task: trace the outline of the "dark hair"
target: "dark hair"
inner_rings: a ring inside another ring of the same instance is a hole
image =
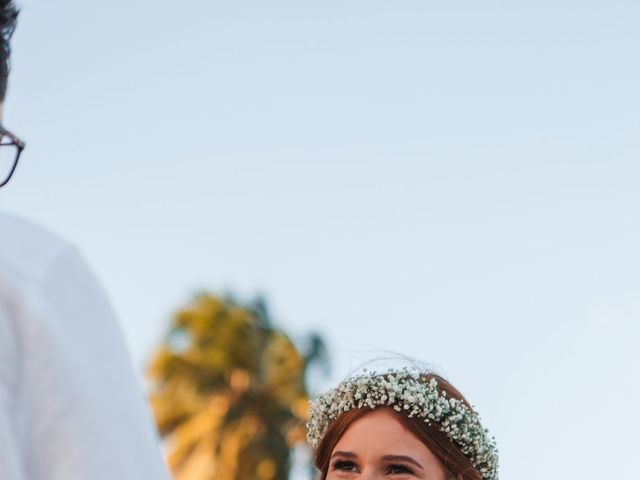
[[[435,455],[441,463],[447,474],[447,478],[459,480],[482,480],[482,476],[456,445],[439,429],[439,425],[434,422],[428,424],[418,417],[411,418],[389,407],[389,411]],[[352,423],[370,413],[372,409],[353,409],[338,416],[328,428],[314,454],[314,463],[320,472],[320,479],[325,480],[328,473],[331,455],[336,445],[342,436]],[[422,380],[427,382],[433,378],[437,380],[440,389],[446,392],[447,396],[458,399],[471,407],[461,393],[447,381],[435,374],[430,373],[422,376]]]
[[[10,54],[11,52],[10,41],[16,26],[17,17],[19,12],[12,0],[0,0],[0,102],[4,100],[7,88],[7,84],[10,65]]]

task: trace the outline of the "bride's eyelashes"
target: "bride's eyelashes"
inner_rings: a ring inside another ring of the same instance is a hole
[[[354,462],[350,461],[341,460],[337,460],[332,464],[332,468],[333,470],[349,472],[357,472],[357,466]]]
[[[413,469],[406,465],[400,464],[391,464],[386,466],[384,471],[386,475],[413,475],[414,473]],[[336,460],[332,465],[332,470],[336,471],[349,472],[358,472],[358,466],[354,462],[350,461],[340,460]]]
[[[392,464],[385,468],[387,469],[384,471],[388,474],[408,474],[413,475],[414,473],[413,469],[405,465],[401,464]]]

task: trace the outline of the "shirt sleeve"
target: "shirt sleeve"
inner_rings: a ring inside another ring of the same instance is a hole
[[[47,271],[35,297],[34,319],[25,356],[25,396],[30,402],[31,423],[29,464],[34,478],[52,480],[113,480],[166,479],[167,475],[160,454],[158,441],[144,394],[135,375],[125,343],[116,318],[103,290],[87,265],[75,249],[70,248],[59,256]]]
[[[25,480],[15,429],[14,418],[16,381],[17,341],[10,315],[7,307],[0,302],[0,469],[2,473],[2,477],[11,480]]]

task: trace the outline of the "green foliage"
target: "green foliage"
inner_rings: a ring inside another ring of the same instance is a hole
[[[165,439],[168,452],[168,462],[176,480],[270,480],[287,480],[290,467],[290,452],[293,447],[304,441],[304,423],[307,415],[308,395],[304,380],[308,367],[315,363],[328,365],[323,340],[317,335],[310,335],[307,351],[300,352],[285,333],[273,326],[265,302],[260,299],[246,306],[231,299],[203,293],[174,315],[167,338],[153,355],[147,373],[152,388],[151,403],[159,431]]]

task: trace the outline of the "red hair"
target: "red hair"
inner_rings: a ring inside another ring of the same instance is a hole
[[[409,418],[406,414],[389,408],[399,421],[432,452],[441,463],[449,478],[459,480],[483,480],[481,475],[456,445],[439,429],[439,425],[433,421],[429,426],[423,419],[416,417]],[[364,408],[350,410],[339,415],[328,428],[314,453],[314,463],[320,472],[320,480],[326,480],[328,473],[331,455],[341,437],[355,421],[369,414],[373,410]],[[434,378],[438,383],[439,390],[445,391],[448,397],[457,399],[463,402],[470,408],[472,408],[460,392],[448,382],[436,374],[426,374],[421,376],[421,380],[427,382]]]

